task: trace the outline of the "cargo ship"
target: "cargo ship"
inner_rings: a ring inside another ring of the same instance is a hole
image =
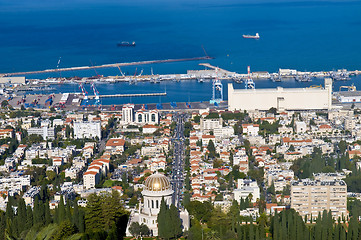
[[[136,43],[134,41],[130,43],[131,42],[122,41],[124,42],[117,43],[117,46],[120,47],[135,47],[136,45]]]
[[[259,39],[260,37],[258,33],[255,34],[257,35],[243,35],[242,34],[243,38],[255,39]]]

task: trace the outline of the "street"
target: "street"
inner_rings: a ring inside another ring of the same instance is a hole
[[[183,157],[184,151],[184,133],[183,135],[184,127],[184,114],[178,114],[174,116],[174,119],[177,123],[174,136],[173,136],[172,140],[174,152],[174,157],[172,165],[172,173],[171,182],[174,192],[172,200],[174,205],[179,208],[181,208],[183,196],[183,192],[184,176],[183,172],[184,170],[184,161]]]

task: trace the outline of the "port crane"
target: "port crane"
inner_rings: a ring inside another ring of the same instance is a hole
[[[121,70],[121,69],[118,64],[117,66],[122,76],[124,77],[125,75]]]
[[[80,90],[81,89],[83,96],[84,105],[87,105],[88,103],[88,95],[87,95],[88,93],[85,89],[82,83],[80,83],[79,86]]]
[[[341,93],[342,89],[347,89],[347,91],[356,91],[356,86],[353,85],[353,84],[350,86],[340,86],[339,90]]]
[[[223,102],[223,86],[221,82],[218,77],[218,67],[215,69],[216,75],[213,81],[212,88],[212,99],[210,101],[211,105],[212,104],[218,105],[222,100]]]
[[[95,86],[94,81],[91,85],[92,88],[94,93],[95,98],[95,102],[94,105],[96,106],[100,106],[100,100],[99,93]]]
[[[248,76],[245,82],[245,89],[255,89],[255,84],[252,78],[251,77],[250,70],[250,66],[247,67],[248,71]]]

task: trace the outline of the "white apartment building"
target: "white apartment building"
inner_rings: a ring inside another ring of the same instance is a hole
[[[30,186],[31,180],[30,175],[18,176],[17,174],[16,176],[2,177],[0,177],[0,189],[5,189],[14,190],[18,190],[16,189],[22,190],[24,186],[25,187]]]
[[[239,204],[241,200],[241,198],[245,199],[250,196],[252,196],[251,202],[256,202],[260,197],[260,190],[258,185],[257,182],[249,179],[238,179],[238,187],[233,192],[234,196],[234,200],[236,200]]]
[[[259,131],[259,125],[257,124],[242,124],[243,134],[247,134],[249,136],[257,136]]]
[[[234,136],[234,128],[230,126],[225,126],[227,127],[216,128],[212,131],[214,131],[214,136],[217,138],[228,138],[232,136],[233,134]]]
[[[223,119],[221,118],[210,118],[212,119],[201,118],[200,121],[200,127],[201,131],[215,131],[213,130],[218,129],[222,128],[223,124]]]
[[[100,173],[99,173],[95,171],[88,171],[84,173],[83,178],[83,184],[85,189],[90,189],[95,188],[95,186],[98,182],[99,184],[100,177]]]
[[[333,218],[336,219],[343,216],[347,218],[347,187],[346,183],[342,180],[335,180],[322,181],[318,180],[314,181],[309,179],[305,179],[301,180],[292,182],[291,187],[291,208],[295,209],[302,217],[308,216],[307,217],[309,220],[312,214],[312,218],[317,218],[318,214],[323,212],[324,210],[331,211]]]
[[[101,138],[101,123],[97,121],[98,122],[75,122],[74,125],[74,138],[79,139],[84,138],[88,138],[90,139],[98,137],[100,140]]]
[[[307,125],[306,123],[301,121],[297,121],[296,123],[295,121],[295,127],[296,133],[305,133],[307,130]]]
[[[125,104],[127,105],[123,105],[122,110],[122,122],[127,123],[132,123],[134,118],[133,119],[134,111],[134,104]]]
[[[41,135],[44,140],[49,139],[54,139],[55,133],[54,128],[50,128],[46,126],[42,127],[37,128],[37,127],[30,128],[26,131],[28,131],[28,135],[34,134],[37,135]]]

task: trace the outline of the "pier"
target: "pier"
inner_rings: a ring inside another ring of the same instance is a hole
[[[222,73],[229,76],[237,75],[237,73],[236,72],[232,72],[218,67],[212,65],[208,63],[201,63],[198,65],[203,66],[210,69],[216,70],[220,73]]]
[[[174,59],[156,60],[144,61],[132,62],[124,63],[120,63],[106,64],[94,66],[71,67],[67,68],[61,68],[33,71],[22,72],[6,73],[0,74],[0,76],[16,76],[21,75],[40,74],[47,73],[60,72],[71,71],[86,70],[93,69],[108,68],[112,68],[126,66],[142,65],[153,64],[165,63],[178,62],[191,61],[206,60],[213,59],[213,58],[208,56],[205,56],[201,57],[188,58]]]
[[[161,93],[147,93],[131,94],[117,94],[103,95],[99,95],[100,98],[107,98],[124,97],[139,97],[156,96],[165,96],[168,94],[165,92]],[[90,99],[94,99],[96,97],[93,95],[87,97]]]

